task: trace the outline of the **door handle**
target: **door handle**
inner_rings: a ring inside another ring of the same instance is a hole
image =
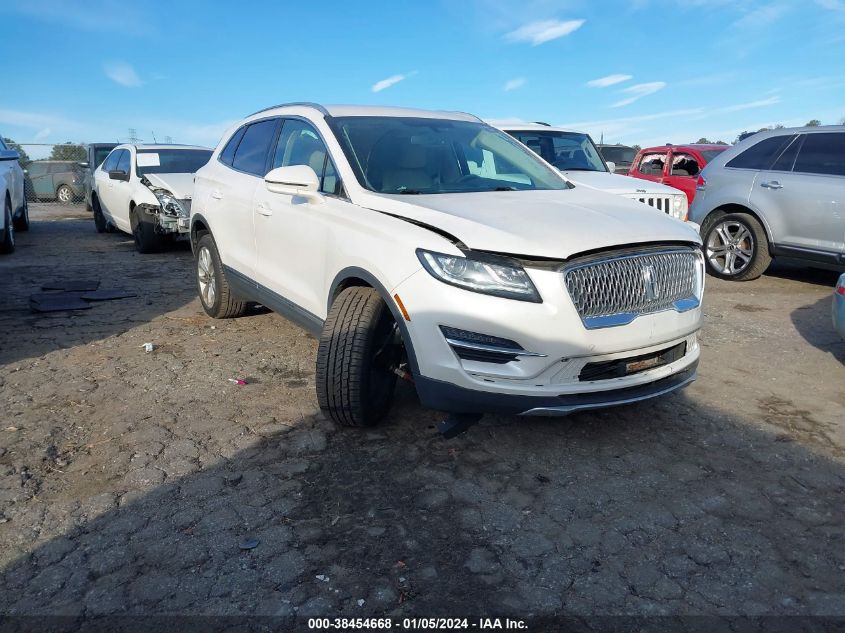
[[[271,216],[273,213],[272,209],[266,206],[262,203],[258,203],[256,207],[256,212],[264,216]]]
[[[210,195],[213,199],[217,200],[221,200],[224,196],[217,190],[213,190]]]
[[[777,181],[770,181],[766,182],[761,182],[761,187],[767,188],[775,190],[783,188],[783,186]]]

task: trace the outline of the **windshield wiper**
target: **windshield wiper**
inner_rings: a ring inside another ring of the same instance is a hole
[[[493,189],[493,191],[497,192],[506,191],[516,191],[517,189],[513,187],[509,186],[498,186]]]
[[[401,195],[421,195],[422,193],[421,191],[413,189],[403,189],[396,192],[397,193]]]
[[[562,171],[592,171],[597,172],[602,170],[595,169],[593,168],[579,167],[567,167],[562,169]]]

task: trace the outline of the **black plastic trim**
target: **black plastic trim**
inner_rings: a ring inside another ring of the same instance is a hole
[[[821,262],[831,264],[837,264],[843,262],[843,254],[833,251],[808,249],[800,247],[773,244],[770,248],[772,255],[780,257],[813,262]]]

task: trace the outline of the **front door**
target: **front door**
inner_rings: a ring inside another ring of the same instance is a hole
[[[635,167],[634,177],[659,183],[663,183],[665,174],[664,173],[668,160],[668,156],[667,152],[661,152],[659,153],[651,153],[643,154],[639,162]]]
[[[101,209],[108,220],[123,231],[130,232],[128,221],[121,221],[117,212],[121,196],[117,184],[128,185],[128,183],[111,179],[109,175],[110,171],[118,170],[120,164],[126,165],[129,159],[129,152],[125,149],[115,149],[108,157],[101,168],[95,172],[97,187]]]

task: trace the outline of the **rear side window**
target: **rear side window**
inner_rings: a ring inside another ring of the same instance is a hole
[[[47,173],[47,165],[34,162],[29,165],[28,172],[30,176],[39,176],[43,175]]]
[[[219,156],[220,161],[227,165],[232,166],[235,152],[248,126],[244,126],[239,129],[231,138]]]
[[[804,173],[845,176],[845,133],[814,133],[807,134],[799,151],[794,167],[794,171]]]
[[[664,154],[644,154],[639,165],[638,170],[642,175],[657,176],[662,176],[667,156]]]
[[[266,168],[269,151],[274,139],[278,119],[268,119],[251,124],[246,130],[236,150],[232,164],[233,168],[258,176],[266,176]]]
[[[671,174],[673,176],[697,176],[700,171],[699,163],[692,155],[686,154],[673,154]]]
[[[123,150],[113,150],[106,159],[103,164],[103,170],[107,172],[115,170],[117,166],[118,161]]]
[[[726,167],[733,168],[754,169],[763,170],[768,169],[779,156],[786,147],[795,137],[794,135],[787,135],[783,136],[774,136],[763,140],[742,152],[727,163]]]

